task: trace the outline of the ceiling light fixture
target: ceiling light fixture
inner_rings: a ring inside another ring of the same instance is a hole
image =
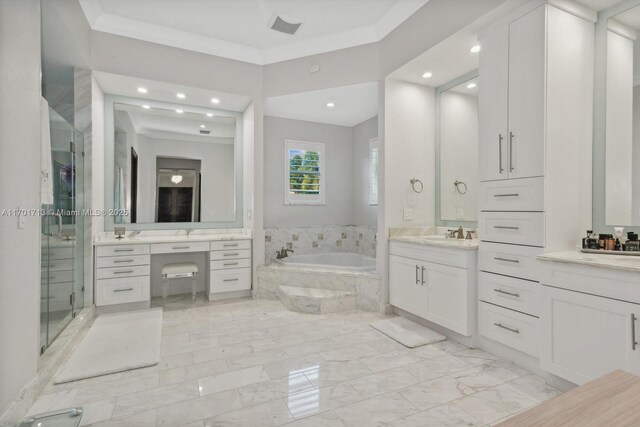
[[[206,125],[202,124],[201,123],[200,128],[205,128],[205,126]]]
[[[142,108],[145,109],[150,109],[150,106],[148,105],[142,105]]]
[[[335,103],[331,102],[329,102],[325,105],[330,108],[331,108],[335,107]]]
[[[477,44],[472,47],[471,46],[470,52],[473,53],[479,53],[481,50],[481,46],[478,44]]]
[[[422,78],[426,79],[431,78],[433,74],[430,72],[425,72],[422,76]]]
[[[182,175],[174,175],[171,177],[171,181],[175,184],[177,185],[178,184],[182,181],[183,178]]]
[[[184,112],[182,109],[176,109],[176,111],[175,109],[176,113],[181,114]]]
[[[183,93],[178,93],[177,92],[176,97],[180,99],[185,99],[186,97],[187,96]]]
[[[140,93],[146,94],[149,91],[146,88],[142,87],[138,87],[137,90]]]
[[[206,116],[209,117],[213,117],[213,114],[211,113],[207,113]]]
[[[221,101],[217,98],[212,98],[211,101],[213,104],[219,104],[220,102]]]
[[[471,83],[470,83],[466,86],[468,89],[472,89],[477,87],[477,84],[473,82]]]

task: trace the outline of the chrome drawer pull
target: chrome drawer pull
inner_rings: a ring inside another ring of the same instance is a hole
[[[130,248],[126,249],[114,249],[114,252],[133,252],[134,250],[133,248]]]
[[[129,274],[134,273],[134,270],[127,270],[123,271],[114,271],[113,274]]]
[[[501,261],[509,262],[514,263],[519,263],[520,261],[516,259],[510,259],[499,257],[494,257],[494,260]]]
[[[519,227],[515,226],[495,226],[492,228],[499,229],[517,230],[519,230]]]
[[[509,331],[515,333],[519,334],[521,332],[517,329],[514,329],[503,325],[500,323],[494,323],[494,325],[498,327]]]
[[[189,246],[175,246],[171,248],[175,250],[182,249],[188,249],[191,247]]]
[[[125,288],[123,289],[117,289],[113,290],[114,294],[116,292],[123,292],[132,291],[135,289],[133,288]]]
[[[125,263],[134,262],[134,259],[130,259],[126,260],[115,260],[113,261],[114,265],[116,263]]]
[[[236,247],[240,245],[237,243],[233,244],[223,244],[223,247]]]
[[[223,254],[223,256],[237,256],[240,254],[238,253],[227,253]]]
[[[234,263],[225,263],[222,265],[226,266],[230,266],[237,265],[240,263],[236,262],[232,262]]]
[[[236,278],[232,278],[234,279],[225,279],[222,281],[226,282],[237,281],[240,279]]]
[[[493,196],[494,198],[503,197],[518,197],[519,195],[519,193],[510,193],[506,194],[494,194]]]
[[[494,292],[500,293],[512,296],[518,298],[519,298],[520,295],[517,293],[516,293],[505,291],[501,289],[494,289]]]

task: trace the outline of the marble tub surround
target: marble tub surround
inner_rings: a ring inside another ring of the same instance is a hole
[[[352,252],[372,257],[376,257],[376,237],[377,227],[351,225],[338,226],[302,227],[287,227],[265,228],[265,245],[267,264],[275,256],[277,251],[283,248],[293,249],[296,254],[311,254],[333,252]]]
[[[537,259],[544,261],[552,261],[572,264],[576,264],[615,269],[636,272],[640,272],[640,257],[611,254],[604,254],[584,253],[578,250],[572,251],[565,251],[545,253],[537,256]]]
[[[319,316],[289,311],[277,301],[244,300],[164,313],[161,361],[157,366],[60,385],[49,384],[30,411],[40,412],[80,405],[85,409],[82,424],[99,427],[124,426],[281,426],[370,426],[383,424],[393,426],[489,425],[514,415],[560,393],[541,379],[509,363],[477,350],[472,350],[448,340],[414,349],[407,349],[368,326],[371,321],[389,318],[377,313],[357,311]]]
[[[252,237],[250,229],[198,229],[192,230],[187,236],[187,228],[176,230],[157,230],[141,231],[137,233],[134,231],[127,231],[124,237],[120,239],[112,232],[94,233],[92,242],[96,245],[113,245],[151,243],[166,243],[190,241],[204,241],[248,239]]]
[[[260,266],[257,270],[257,279],[254,284],[253,294],[256,299],[279,299],[278,290],[279,286],[289,286],[305,288],[322,289],[354,293],[356,298],[356,307],[361,310],[374,311],[380,311],[380,276],[369,272],[309,270],[273,264],[268,266]]]
[[[355,310],[356,306],[356,295],[352,292],[313,288],[308,288],[289,286],[279,286],[277,291],[280,302],[291,311],[313,314],[324,314],[351,311]]]

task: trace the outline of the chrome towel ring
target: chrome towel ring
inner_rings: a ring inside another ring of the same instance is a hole
[[[421,193],[423,190],[423,184],[420,180],[415,178],[411,178],[410,181],[413,191],[417,193]],[[417,189],[416,188],[416,184],[419,184],[419,190]]]
[[[467,193],[467,186],[463,181],[459,181],[457,179],[454,183],[455,188],[458,193],[463,195]],[[464,187],[464,190],[461,189],[461,187]]]

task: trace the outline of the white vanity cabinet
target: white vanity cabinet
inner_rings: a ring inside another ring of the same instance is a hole
[[[96,250],[95,291],[95,302],[97,307],[133,303],[150,303],[150,264],[149,245],[130,245],[99,246]]]
[[[476,253],[475,249],[457,249],[394,241],[390,241],[389,254],[390,303],[400,309],[466,336],[471,336],[475,329],[475,285]]]

